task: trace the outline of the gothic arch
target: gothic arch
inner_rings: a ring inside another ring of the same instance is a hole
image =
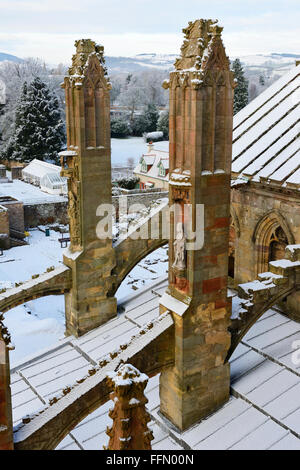
[[[294,244],[295,240],[293,235],[285,219],[279,211],[273,210],[264,215],[257,224],[254,231],[253,236],[253,241],[255,245],[256,255],[256,274],[266,271],[268,270],[269,254],[270,244],[272,240],[272,237],[277,229],[281,228],[285,235],[288,244]]]
[[[109,294],[114,295],[124,279],[137,264],[143,259],[155,250],[159,248],[168,243],[167,239],[139,240],[126,239],[115,248],[116,259],[117,261],[116,267],[112,270],[112,275],[115,276],[115,281],[112,287],[112,292]]]
[[[281,289],[272,296],[263,302],[253,305],[250,309],[249,314],[245,316],[245,319],[236,319],[232,320],[231,326],[229,328],[231,335],[231,344],[226,360],[227,362],[239,344],[247,333],[251,328],[261,317],[264,313],[286,297],[294,293],[299,291],[300,286],[296,285],[290,286],[290,285],[286,287]]]

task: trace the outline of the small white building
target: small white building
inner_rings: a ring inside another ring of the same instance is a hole
[[[67,182],[66,178],[60,177],[61,167],[50,163],[34,159],[22,171],[22,179],[26,182],[38,186],[45,192],[58,195],[63,194],[67,194]]]

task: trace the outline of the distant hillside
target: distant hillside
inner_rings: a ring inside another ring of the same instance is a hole
[[[110,56],[106,57],[106,63],[109,70],[109,74],[130,73],[138,72],[152,68],[169,71],[172,68],[176,58],[179,55],[171,54],[164,54],[147,53],[129,57],[114,57]],[[259,54],[239,57],[248,75],[264,73],[270,77],[273,75],[281,75],[294,66],[296,60],[300,60],[300,54],[280,53],[272,53],[270,54]],[[6,60],[21,63],[22,59],[10,54],[0,52],[0,62]],[[231,57],[232,60],[237,57]]]
[[[9,54],[1,52],[0,53],[0,62],[5,61],[17,62],[21,62],[24,60],[16,56]]]
[[[112,73],[127,73],[140,71],[144,70],[148,68],[154,68],[164,70],[168,70],[172,67],[177,56],[175,55],[169,55],[147,54],[140,54],[133,57],[106,57],[106,64],[111,74]]]
[[[170,55],[150,54],[140,54],[133,57],[106,57],[106,62],[110,74],[125,73],[135,72],[145,70],[148,68],[154,68],[164,70],[168,70],[173,67],[177,55],[169,54]],[[276,53],[262,55],[262,54],[243,56],[239,57],[245,68],[249,74],[254,73],[256,74],[265,72],[267,76],[275,75],[282,75],[294,65],[296,60],[300,60],[300,55],[285,53],[280,54]],[[236,58],[235,56],[230,59]]]

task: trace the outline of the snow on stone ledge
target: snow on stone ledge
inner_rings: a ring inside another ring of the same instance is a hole
[[[275,267],[287,268],[292,267],[290,268],[300,266],[300,261],[298,261],[294,262],[287,259],[280,259],[282,260],[271,261],[269,264]]]
[[[86,376],[69,387],[65,393],[61,392],[56,398],[56,402],[51,405],[46,405],[32,415],[27,417],[29,421],[26,424],[22,423],[14,428],[14,442],[22,442],[49,422],[56,417],[73,403],[105,380],[109,372],[117,370],[121,363],[126,363],[135,355],[152,342],[173,324],[172,316],[169,312],[165,312],[147,326],[141,328],[138,334],[134,335],[125,348],[119,350],[103,361],[104,364],[94,368],[93,373]]]

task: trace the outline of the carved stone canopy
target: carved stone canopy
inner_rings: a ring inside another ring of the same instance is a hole
[[[218,20],[205,19],[200,19],[189,23],[188,27],[182,30],[185,36],[183,44],[181,48],[181,55],[176,60],[174,65],[175,69],[170,75],[170,80],[166,80],[162,83],[164,88],[185,87],[189,86],[194,89],[197,89],[204,85],[210,86],[212,80],[219,85],[225,84],[225,79],[224,72],[229,72],[230,62],[225,52],[221,37],[223,27],[217,24]],[[230,83],[232,87],[234,86],[233,75],[230,71]]]
[[[69,69],[69,76],[65,78],[64,83],[62,87],[70,86],[81,87],[88,74],[89,86],[95,86],[99,81],[99,77],[101,77],[101,85],[110,89],[111,87],[105,65],[104,52],[104,47],[89,39],[81,39],[75,41],[76,52],[72,57],[72,65]]]

